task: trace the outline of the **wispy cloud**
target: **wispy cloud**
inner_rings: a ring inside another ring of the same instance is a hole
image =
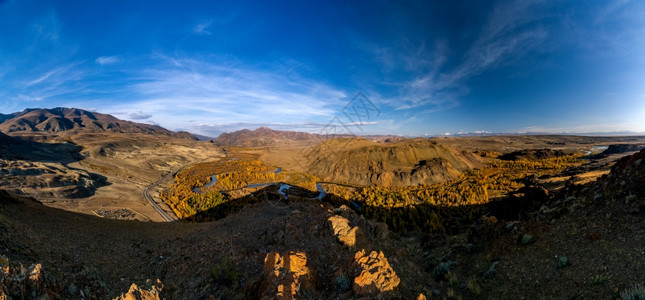
[[[129,114],[129,118],[135,120],[143,120],[151,118],[154,115],[143,113],[145,112],[140,111],[138,112],[134,112]]]
[[[95,59],[95,62],[100,65],[108,65],[118,63],[120,60],[121,59],[117,56],[100,56]]]
[[[609,16],[615,12],[620,9],[629,2],[631,1],[629,0],[615,0],[611,1],[607,1],[607,4],[599,10],[599,11],[596,15],[593,21],[594,25],[598,25],[604,22]]]
[[[213,22],[212,20],[207,20],[209,21],[202,22],[198,24],[193,27],[192,32],[199,35],[211,35],[212,33],[208,30],[210,26],[214,23]]]
[[[18,94],[18,96],[21,100],[30,101],[42,101],[46,99],[42,97],[27,96],[29,95],[22,94]]]
[[[52,68],[40,74],[34,76],[30,79],[18,80],[14,80],[12,84],[18,98],[17,100],[28,101],[39,101],[54,97],[76,93],[85,89],[87,84],[83,79],[87,76],[87,72],[78,66],[82,63],[78,62],[64,65]]]
[[[295,123],[312,120],[329,118],[347,101],[345,92],[320,82],[303,78],[294,73],[284,74],[273,72],[271,68],[245,65],[219,61],[215,62],[194,59],[174,58],[157,55],[156,58],[162,58],[156,66],[143,70],[135,76],[134,83],[127,88],[134,95],[131,102],[119,106],[118,110],[135,111],[144,111],[155,116],[155,120],[173,120],[175,124],[169,124],[170,128],[180,127],[182,122],[198,119],[207,122],[226,123],[245,122],[255,122],[259,118],[266,121],[272,120],[276,122]],[[106,102],[106,109],[113,110],[117,107],[108,107]]]
[[[437,85],[439,89],[458,86],[468,79],[505,64],[510,64],[521,60],[527,53],[538,48],[548,37],[548,31],[536,25],[532,26],[527,26],[539,18],[531,11],[539,1],[517,1],[515,2],[504,2],[495,7],[478,38],[474,40],[470,48],[466,53],[462,63],[448,73],[440,75]]]
[[[39,39],[48,41],[55,42],[59,40],[61,30],[61,26],[58,18],[55,13],[50,13],[37,22],[31,26]]]
[[[48,85],[53,85],[51,84],[59,85],[65,82],[70,81],[78,80],[82,78],[83,73],[77,68],[80,63],[72,63],[57,67],[56,67],[33,79],[26,82],[25,86],[29,87],[45,83]]]
[[[388,95],[378,94],[374,97],[397,110],[415,110],[424,114],[451,109],[459,105],[461,97],[469,92],[467,81],[485,72],[520,61],[530,52],[540,48],[549,35],[547,30],[534,23],[541,17],[534,11],[540,1],[516,1],[514,2],[502,2],[495,6],[483,23],[482,29],[477,36],[470,41],[470,45],[465,52],[455,52],[447,41],[438,38],[433,47],[428,47],[423,43],[416,47],[404,47],[402,57],[392,57],[387,50],[375,48],[372,52],[386,71],[396,65],[401,65],[406,72],[415,75],[407,80],[387,83],[397,91]]]

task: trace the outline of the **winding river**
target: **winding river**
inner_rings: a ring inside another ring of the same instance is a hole
[[[291,185],[284,183],[255,183],[251,184],[247,184],[244,188],[253,188],[262,187],[266,186],[279,185],[278,193],[288,199],[288,191]],[[197,187],[193,188],[193,191],[199,194],[203,193],[199,190],[202,188],[207,188],[211,186],[217,182],[217,174],[213,174],[209,183],[205,185],[200,188]],[[309,199],[314,199],[321,200],[326,194],[326,190],[322,187],[321,182],[316,182],[316,188],[320,194],[315,197]],[[282,168],[278,167],[274,172],[274,174],[278,174],[282,172]],[[226,191],[220,191],[223,192],[228,192]]]

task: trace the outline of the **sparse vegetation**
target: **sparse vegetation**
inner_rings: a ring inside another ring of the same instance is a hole
[[[238,285],[241,275],[239,270],[226,258],[219,263],[214,266],[211,270],[210,274],[213,281],[216,284],[228,287],[235,287]]]

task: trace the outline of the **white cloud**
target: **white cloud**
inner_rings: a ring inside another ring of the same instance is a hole
[[[117,56],[100,56],[95,59],[95,62],[100,65],[108,65],[118,63],[120,60],[121,59]]]
[[[194,33],[200,35],[210,35],[212,34],[209,30],[208,32],[209,26],[210,28],[214,21],[210,20],[198,24],[194,26],[192,30],[193,32]]]
[[[43,101],[44,99],[43,97],[31,96],[30,96],[23,94],[19,94],[18,97],[23,100],[28,101]]]
[[[143,120],[151,118],[154,115],[144,113],[141,111],[137,112],[134,112],[129,114],[129,118],[135,120]]]
[[[72,63],[65,65],[54,68],[48,71],[34,79],[27,81],[24,85],[28,87],[44,84],[45,85],[58,85],[64,82],[76,80],[80,79],[82,76],[82,72],[77,67],[80,63]]]
[[[103,110],[142,111],[155,116],[150,118],[171,129],[183,127],[192,120],[196,120],[200,123],[220,124],[270,122],[290,124],[300,124],[312,121],[326,121],[339,111],[348,99],[346,93],[323,83],[303,78],[295,72],[284,74],[277,73],[266,67],[250,66],[228,62],[209,62],[204,60],[173,58],[158,55],[154,57],[164,59],[156,67],[142,70],[136,76],[137,80],[126,89],[133,95],[130,102],[115,107],[107,101]]]
[[[346,123],[343,125],[350,126],[355,126],[372,125],[377,125],[380,123],[376,121],[366,121],[364,122],[354,122]]]
[[[80,63],[70,63],[68,64],[52,68],[37,75],[26,75],[33,78],[17,79],[11,83],[15,89],[14,93],[16,100],[39,101],[58,96],[67,95],[84,91],[87,87],[87,83],[83,79],[87,76],[87,72],[79,68]]]

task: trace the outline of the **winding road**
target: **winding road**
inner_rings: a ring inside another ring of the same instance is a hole
[[[164,180],[166,180],[168,176],[171,176],[176,173],[170,173],[170,174],[166,176],[155,182],[146,188],[143,193],[144,197],[149,201],[152,206],[161,216],[165,221],[169,222],[173,222],[177,220],[176,216],[172,216],[169,214],[163,209],[161,207],[149,194],[149,190],[157,185]]]
[[[174,176],[188,166],[198,163],[207,159],[205,159],[200,161],[187,164],[183,166],[176,171],[175,172],[171,172],[167,175],[158,180],[144,189],[143,194],[144,198],[148,200],[152,206],[161,216],[165,221],[170,222],[178,221],[178,217],[174,213],[170,214],[163,209],[154,199],[153,197],[149,195],[149,191],[153,188],[158,185],[162,182],[169,179]]]

